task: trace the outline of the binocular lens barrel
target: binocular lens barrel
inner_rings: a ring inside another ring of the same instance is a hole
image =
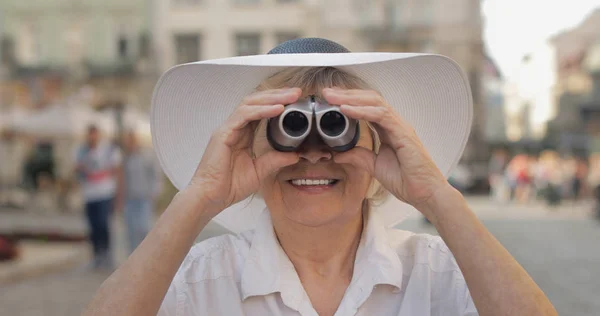
[[[324,133],[328,136],[333,137],[338,136],[342,134],[346,128],[347,123],[345,118],[340,112],[334,111],[329,111],[322,116],[320,122],[320,127],[323,133]]]
[[[333,137],[341,135],[346,128],[347,122],[344,116],[339,111],[329,111],[322,116],[320,122],[320,130],[328,136]],[[298,111],[292,111],[287,113],[283,119],[282,124],[284,130],[289,136],[298,137],[304,134],[307,130],[309,126],[309,121],[305,114]]]
[[[308,128],[309,124],[308,118],[302,113],[297,111],[294,111],[287,113],[283,119],[282,125],[285,132],[289,135],[293,137],[298,137],[304,134]]]
[[[267,139],[273,149],[283,152],[289,152],[298,150],[308,137],[312,133],[333,151],[342,152],[352,149],[357,143],[360,136],[358,121],[345,116],[336,105],[331,105],[323,100],[318,100],[314,97],[302,99],[292,104],[288,104],[282,114],[268,120],[267,133]]]

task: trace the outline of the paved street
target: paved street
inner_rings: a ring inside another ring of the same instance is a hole
[[[600,222],[595,220],[572,219],[552,220],[524,219],[509,219],[501,220],[483,220],[486,226],[528,272],[551,300],[561,315],[594,316],[600,315],[600,247]],[[435,229],[421,221],[413,220],[402,223],[401,228],[417,232],[436,234]]]
[[[483,198],[470,198],[469,203],[490,230],[517,259],[532,276],[553,302],[561,315],[600,315],[600,247],[600,222],[590,219],[590,205],[586,203],[564,205],[555,209],[549,209],[542,205],[499,205],[491,203]],[[89,273],[80,268],[68,272],[32,279],[15,284],[0,287],[0,315],[66,315],[78,315],[87,302],[107,275],[106,273]],[[416,214],[399,226],[404,229],[435,234],[435,229],[424,223],[420,215]],[[122,226],[118,226],[116,239],[123,241]],[[217,233],[218,228],[211,227],[209,232],[204,232],[203,237]],[[124,246],[120,244],[119,249],[121,261],[124,257]]]

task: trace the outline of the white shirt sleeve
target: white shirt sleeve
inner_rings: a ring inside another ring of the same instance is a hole
[[[463,275],[455,259],[450,250],[445,243],[440,237],[436,236],[427,238],[426,251],[420,253],[418,260],[427,260],[427,265],[429,280],[425,279],[417,281],[430,287],[428,291],[431,293],[431,305],[432,311],[431,315],[475,316],[479,315],[478,314]],[[413,269],[413,274],[418,271]]]
[[[459,291],[462,295],[462,301],[464,305],[464,310],[462,314],[464,316],[478,316],[479,314],[475,306],[467,286],[464,282],[460,286],[464,288],[463,289]]]

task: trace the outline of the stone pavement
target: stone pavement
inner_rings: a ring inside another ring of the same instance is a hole
[[[83,214],[59,214],[37,213],[32,211],[16,210],[0,210],[0,232],[30,231],[37,232],[52,232],[77,235],[82,234],[86,234],[87,230]]]
[[[525,268],[550,298],[562,315],[600,315],[600,272],[600,247],[597,242],[600,238],[600,222],[591,219],[590,203],[571,204],[567,203],[555,209],[550,209],[539,203],[528,205],[503,205],[492,203],[486,198],[469,198],[469,203],[488,228]],[[2,315],[79,315],[82,309],[105,278],[108,273],[94,273],[79,269],[26,280],[18,283],[0,286],[0,303]],[[433,227],[425,224],[419,214],[414,214],[398,227],[417,232],[436,233]],[[117,220],[116,238],[121,241],[117,247],[118,258],[122,261],[125,257],[125,252],[122,223]],[[200,239],[220,233],[220,229],[214,225],[203,232]]]
[[[23,279],[34,277],[54,272],[58,272],[73,268],[87,259],[89,251],[85,243],[79,242],[58,242],[30,241],[26,240],[19,243],[19,256],[17,260],[9,262],[0,262],[0,284],[17,282]],[[82,218],[76,215],[56,214],[37,214],[33,212],[13,209],[9,210],[3,209],[0,213],[0,233],[27,233],[68,235],[73,237],[86,235],[86,228]]]
[[[515,218],[501,219],[483,219],[483,222],[489,230],[507,249],[526,270],[549,298],[561,315],[594,316],[600,315],[600,234],[600,221],[588,218],[551,220],[538,218],[534,219],[529,218],[521,219]],[[399,228],[420,233],[425,233],[437,235],[435,228],[422,220],[412,219],[401,224]]]
[[[18,260],[9,262],[0,262],[0,285],[17,282],[21,280],[54,272],[59,272],[69,270],[90,260],[90,250],[87,243],[69,242],[42,242],[26,241],[19,244],[20,255]],[[21,211],[10,210],[0,212],[0,232],[5,233],[15,232],[60,233],[75,236],[88,234],[85,219],[82,214],[39,214]],[[118,241],[114,244],[114,254],[117,262],[122,262],[128,257],[128,251],[125,242],[125,229],[122,214],[113,217],[112,230],[112,240]],[[219,226],[211,222],[198,237],[198,241],[221,234],[226,231]]]
[[[39,278],[30,279],[16,284],[0,287],[0,315],[37,316],[73,316],[80,315],[89,300],[103,281],[108,277],[109,272],[87,272],[83,269],[76,269],[78,270],[55,274]]]
[[[564,201],[559,205],[551,208],[541,201],[534,201],[525,204],[517,203],[508,203],[492,202],[488,197],[482,196],[472,196],[467,198],[468,204],[480,219],[493,220],[491,219],[510,220],[537,219],[544,220],[587,219],[592,215],[593,201],[589,200],[585,200],[576,202],[570,201]],[[414,219],[423,217],[416,210],[410,217]]]
[[[26,279],[40,276],[55,272],[65,271],[83,263],[89,255],[88,246],[83,243],[51,243],[40,241],[24,241],[19,243],[19,256],[16,260],[8,262],[0,262],[0,285],[17,282]]]

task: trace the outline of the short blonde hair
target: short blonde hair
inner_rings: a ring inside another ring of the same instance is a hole
[[[324,88],[335,87],[346,89],[358,89],[373,90],[365,81],[354,75],[334,67],[290,67],[271,76],[260,83],[256,90],[261,91],[286,87],[296,87],[302,89],[302,97],[313,95],[321,96],[321,92]],[[389,193],[377,180],[373,178],[367,192],[364,207],[367,210],[384,202],[389,195]],[[377,132],[371,124],[367,122],[373,142],[373,151],[378,154],[381,145],[381,141]]]

